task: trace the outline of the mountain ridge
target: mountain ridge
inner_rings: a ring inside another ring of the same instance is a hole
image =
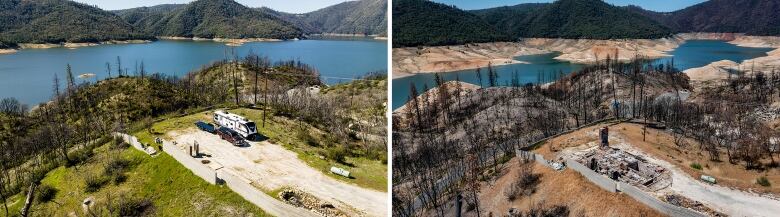
[[[148,39],[154,38],[149,35],[141,33],[135,29],[121,18],[114,14],[89,5],[65,0],[2,0],[0,6],[0,46],[12,47],[20,43],[55,43],[72,42],[76,43],[115,40]]]
[[[522,4],[509,7],[503,7],[473,11],[492,25],[499,29],[504,29],[510,36],[522,38],[557,38],[580,39],[648,39],[668,37],[672,34],[671,30],[656,21],[643,16],[639,16],[623,8],[611,5],[600,0],[560,0],[547,4]]]
[[[329,33],[342,34],[371,35],[386,35],[388,19],[387,12],[387,0],[360,0],[356,1],[348,1],[307,13],[297,14],[281,12],[268,8],[260,8],[257,10],[264,10],[276,15],[282,19],[294,24],[309,34]]]
[[[504,41],[508,41],[510,37],[499,31],[476,15],[459,9],[455,6],[451,6],[424,0],[395,0],[392,5],[393,9],[393,47],[431,46],[450,45],[485,42]]]
[[[678,32],[702,32],[725,33],[745,33],[749,35],[764,36],[776,36],[780,35],[780,18],[777,14],[780,9],[780,2],[772,0],[710,0],[686,8],[671,12],[658,12],[647,10],[637,6],[629,6],[628,9],[634,12],[638,13],[655,20],[673,29]]]
[[[301,30],[291,24],[272,15],[246,7],[232,0],[198,0],[182,6],[170,7],[165,10],[158,6],[152,6],[160,10],[147,12],[147,17],[132,17],[145,15],[143,10],[149,10],[149,7],[143,8],[129,9],[118,13],[124,13],[124,19],[129,22],[134,21],[135,27],[149,34],[157,36],[214,38],[263,38],[286,39],[299,38],[302,34]]]

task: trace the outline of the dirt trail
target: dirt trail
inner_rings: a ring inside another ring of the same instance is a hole
[[[236,147],[214,135],[199,131],[192,130],[184,132],[170,133],[171,137],[181,146],[198,141],[202,153],[209,155],[208,159],[220,164],[226,169],[256,184],[265,189],[272,190],[284,187],[294,187],[300,189],[334,205],[341,210],[350,211],[354,209],[361,215],[376,216],[385,216],[387,208],[387,193],[362,188],[336,180],[310,167],[300,160],[295,153],[280,146],[266,142],[252,142],[249,147]]]
[[[711,208],[732,216],[776,216],[780,211],[780,201],[752,193],[733,189],[719,185],[710,185],[698,180],[698,177],[692,177],[681,168],[673,163],[656,156],[657,152],[646,152],[644,148],[660,149],[660,147],[643,144],[641,134],[632,131],[631,135],[625,134],[627,128],[635,131],[639,128],[630,125],[618,125],[610,128],[610,146],[621,149],[633,154],[643,156],[651,163],[659,165],[672,171],[672,186],[654,193],[658,196],[671,193],[675,193],[700,202]],[[542,154],[547,158],[557,159],[577,150],[597,145],[597,130],[605,125],[598,125],[558,137],[551,140],[543,147],[535,151]],[[653,132],[647,135],[652,140],[658,140],[657,135],[664,132]]]
[[[731,216],[776,216],[780,211],[780,201],[764,197],[754,194],[728,188],[717,185],[712,185],[706,184],[689,175],[673,164],[646,154],[634,147],[626,143],[621,134],[613,134],[615,141],[621,141],[613,146],[621,149],[633,154],[644,156],[650,162],[656,164],[668,169],[672,172],[672,186],[657,193],[661,194],[673,192],[700,202],[714,209],[718,210]]]

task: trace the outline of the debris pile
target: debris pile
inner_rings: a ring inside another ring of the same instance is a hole
[[[285,202],[294,206],[304,208],[326,217],[346,217],[347,215],[341,211],[337,209],[334,205],[327,202],[322,201],[315,197],[300,190],[294,189],[285,189],[280,192],[278,196],[281,200]]]
[[[642,157],[624,151],[619,149],[601,146],[592,148],[575,154],[575,160],[597,172],[603,174],[612,179],[633,185],[640,188],[651,191],[658,191],[671,185],[671,172],[660,166],[650,163]]]
[[[695,201],[683,196],[675,194],[667,194],[662,197],[662,200],[670,204],[681,207],[687,208],[703,213],[707,214],[709,216],[713,216],[717,217],[726,216],[725,214],[718,212],[712,209],[697,201]]]

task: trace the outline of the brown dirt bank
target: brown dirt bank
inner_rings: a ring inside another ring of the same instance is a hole
[[[638,56],[646,58],[660,58],[669,56],[669,52],[675,49],[687,40],[723,40],[736,45],[746,47],[769,47],[780,48],[780,37],[750,36],[737,33],[682,33],[669,38],[659,39],[632,39],[610,40],[534,38],[523,39],[519,42],[503,42],[472,44],[453,46],[419,47],[393,48],[393,77],[396,78],[421,73],[449,72],[484,67],[491,63],[495,65],[513,64],[522,63],[512,59],[517,56],[558,52],[562,54],[554,59],[586,64],[605,59],[608,56],[624,61],[628,61]],[[780,51],[775,51],[773,57],[756,59],[756,65],[763,64],[771,67],[780,66]]]

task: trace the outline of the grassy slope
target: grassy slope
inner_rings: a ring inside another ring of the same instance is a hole
[[[97,204],[102,203],[109,194],[116,199],[121,194],[134,197],[151,198],[154,204],[157,216],[235,216],[243,214],[248,214],[252,216],[268,216],[262,210],[245,200],[225,186],[211,185],[193,174],[174,159],[168,155],[163,153],[153,158],[140,151],[130,148],[119,151],[108,151],[108,145],[96,149],[96,155],[85,164],[70,168],[60,167],[48,173],[42,183],[56,188],[58,192],[53,202],[35,205],[35,216],[65,216],[73,212],[82,217],[81,202],[86,198],[93,196]],[[110,183],[103,186],[97,193],[84,193],[84,174],[102,174],[104,164],[110,156],[119,156],[132,162],[130,168],[126,174],[128,180],[117,185]],[[8,208],[14,210],[19,210],[23,204],[23,197],[17,196],[18,201]]]
[[[229,112],[236,113],[256,122],[261,133],[268,138],[271,143],[282,145],[289,150],[296,152],[301,160],[305,162],[310,166],[338,180],[355,184],[361,187],[368,188],[384,192],[387,192],[387,165],[383,164],[379,161],[362,158],[347,158],[348,163],[354,164],[352,166],[344,165],[325,159],[320,158],[319,152],[322,148],[309,146],[301,139],[297,135],[298,127],[300,123],[292,121],[284,117],[275,116],[269,112],[264,128],[262,124],[262,110],[258,110],[242,108],[240,109],[229,110]],[[195,114],[181,117],[171,118],[155,123],[152,128],[155,135],[150,135],[147,131],[143,131],[136,134],[139,139],[145,143],[152,143],[154,137],[160,137],[167,132],[194,128],[193,123],[198,120],[211,121],[211,116],[206,112],[203,112]],[[328,169],[332,166],[336,166],[349,170],[354,178],[349,179],[330,173]],[[323,135],[320,130],[314,128],[307,124],[304,125],[315,139],[321,140]]]

